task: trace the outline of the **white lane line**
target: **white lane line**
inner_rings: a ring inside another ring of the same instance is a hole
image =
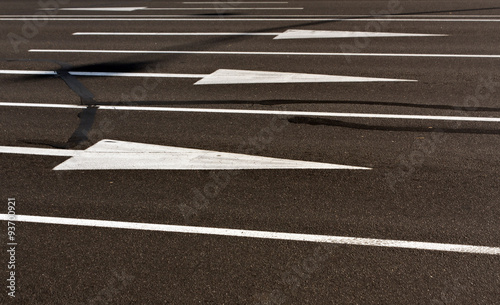
[[[147,77],[170,78],[202,78],[207,76],[210,74],[192,74],[170,73],[139,73],[117,72],[94,72],[74,71],[70,71],[69,74],[77,76],[91,76],[114,77]]]
[[[170,73],[140,73],[118,72],[97,72],[75,71],[68,71],[68,74],[76,76],[83,76],[106,77],[146,77],[169,78],[202,78],[210,75],[208,74],[192,74]],[[0,74],[4,74],[25,75],[57,75],[57,71],[46,71],[24,70],[0,70]]]
[[[225,1],[223,2],[220,1],[216,2],[181,2],[184,4],[215,4],[219,5],[228,4],[286,4],[289,2],[280,2],[276,1],[272,2],[257,2],[239,1],[233,2]]]
[[[247,8],[249,7],[192,7],[186,8],[182,7],[176,8],[159,8],[137,7],[103,7],[99,8],[61,8],[57,10],[62,11],[106,11],[129,12],[141,10],[152,11],[159,11],[196,10],[303,10],[302,7],[253,7]],[[49,8],[47,9],[39,9],[42,10],[54,10]]]
[[[24,147],[3,146],[0,146],[0,153],[11,154],[37,155],[46,156],[59,156],[72,157],[76,155],[82,151],[75,150],[55,149],[42,148]]]
[[[302,56],[360,56],[383,57],[420,57],[443,58],[500,58],[500,55],[488,54],[422,54],[400,53],[341,53],[305,52],[251,52],[229,51],[164,51],[142,50],[89,50],[67,49],[30,49],[29,52],[56,53],[98,53],[121,54],[194,54],[217,55],[257,55]]]
[[[49,108],[70,109],[84,109],[88,107],[88,106],[79,105],[63,104],[52,104],[32,103],[20,103],[4,102],[0,102],[0,106],[13,107],[24,107],[45,108]]]
[[[251,21],[283,22],[298,21],[322,21],[326,22],[330,21],[355,22],[378,21],[407,22],[500,22],[500,19],[419,19],[381,18],[358,18],[352,19],[330,18],[225,18],[218,17],[216,18],[201,18],[197,17],[187,18],[160,18],[156,17],[144,18],[100,18],[76,17],[79,15],[73,15],[76,16],[71,18],[61,17],[29,16],[27,17],[1,17],[0,21],[38,21],[42,20],[53,21],[177,21],[187,21],[191,22],[196,21],[205,21],[220,22],[235,21],[239,22],[244,21],[246,22]]]
[[[287,18],[342,18],[346,20],[363,18],[364,19],[370,18],[371,21],[374,18],[391,18],[408,19],[408,17],[418,18],[420,17],[425,18],[429,17],[450,18],[463,18],[469,16],[471,17],[467,19],[475,20],[477,18],[500,18],[500,15],[452,15],[454,16],[446,15],[406,15],[402,16],[392,15],[379,15],[370,17],[365,15],[364,16],[356,15],[294,15],[290,14],[284,15],[261,15],[254,14],[250,15],[238,15],[238,18],[242,19],[249,18],[276,18],[280,17]],[[69,18],[73,17],[102,18],[125,17],[129,18],[138,17],[143,18],[147,17],[166,18],[176,17],[177,18],[187,18],[189,17],[193,19],[203,18],[207,18],[209,17],[186,14],[175,15],[171,14],[156,14],[152,15],[142,14],[115,14],[109,15],[101,14],[95,15],[77,14],[79,15],[72,14],[68,15],[58,14],[59,15],[50,16],[51,18],[64,17]],[[27,17],[38,18],[41,16],[35,15],[17,15],[13,14],[5,15],[0,15],[0,17],[10,18],[15,17]],[[220,16],[216,17],[212,17],[212,19],[220,18]]]
[[[297,116],[320,117],[364,118],[371,119],[395,119],[418,120],[432,120],[455,121],[486,122],[500,122],[500,118],[492,117],[471,117],[449,116],[412,115],[388,114],[358,113],[317,112],[301,111],[284,111],[262,110],[228,109],[206,108],[188,108],[166,107],[123,106],[110,106],[100,105],[96,108],[103,110],[132,111],[178,112],[195,113],[241,114],[264,115]],[[0,102],[0,106],[13,107],[55,108],[73,108],[77,109],[86,108],[85,106],[62,104],[23,103]]]
[[[308,30],[291,30],[279,33],[267,32],[263,33],[245,32],[76,32],[71,35],[88,36],[276,36],[272,39],[312,39],[335,38],[340,38],[383,37],[419,37],[442,36],[449,36],[445,34],[426,34],[404,33],[376,32],[343,31]]]
[[[57,75],[57,72],[53,71],[48,71],[28,70],[0,70],[0,74],[21,75]]]
[[[7,214],[0,214],[0,220],[44,224],[62,225],[105,228],[137,230],[189,234],[196,234],[248,238],[295,241],[305,242],[326,243],[357,246],[365,246],[421,250],[451,252],[473,254],[496,255],[500,255],[500,248],[496,247],[480,246],[457,244],[411,241],[367,238],[306,234],[236,229],[175,225],[129,222],[85,219],[54,217],[40,216],[18,215],[12,217]]]
[[[228,10],[302,10],[305,8],[301,7],[254,7],[256,8],[249,7],[251,8],[245,7],[231,7],[219,6],[221,7],[203,8],[151,8],[147,8],[142,10],[155,11],[161,11],[182,10],[219,10],[223,11]]]
[[[52,170],[240,170],[269,169],[311,169],[334,170],[368,170],[372,168],[327,163],[277,158],[234,153],[168,146],[121,141],[104,139],[85,150],[74,151],[61,149],[51,149],[23,147],[0,146],[0,153],[54,156],[70,156],[71,158],[56,166]]]
[[[274,33],[270,32],[262,33],[240,32],[184,32],[186,33],[180,32],[175,33],[171,32],[170,33],[164,32],[76,32],[71,35],[99,36],[277,36],[283,33]]]
[[[57,9],[49,8],[41,8],[38,10],[47,11],[51,11],[55,10],[64,11],[110,11],[125,12],[129,12],[146,9],[148,7],[98,7],[96,8],[61,8]]]
[[[281,2],[276,1],[272,2],[266,2],[258,1],[260,2],[240,1],[225,1],[223,2],[218,1],[214,2],[181,2],[184,4],[216,4],[220,5],[229,4],[286,4],[289,2],[279,1]]]

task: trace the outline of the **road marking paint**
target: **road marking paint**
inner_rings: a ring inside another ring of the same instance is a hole
[[[255,71],[226,69],[220,69],[196,82],[195,85],[246,84],[282,83],[308,83],[331,82],[395,82],[399,81],[406,82],[417,82],[415,80],[380,78],[357,77],[349,76],[324,75],[318,74],[293,73],[279,72]]]
[[[449,36],[445,34],[425,34],[403,33],[373,32],[340,31],[329,31],[307,30],[288,30],[281,33],[265,32],[261,33],[249,32],[190,32],[181,33],[183,32],[170,33],[164,32],[76,32],[71,35],[100,36],[277,36],[272,39],[286,39],[337,38],[349,38],[372,37],[417,37],[440,36]]]
[[[143,10],[147,8],[148,7],[96,7],[92,8],[60,8],[55,10],[63,11],[119,11],[117,12],[123,11],[127,12],[132,11]],[[53,8],[41,8],[43,9],[38,9],[41,10],[54,10]]]
[[[415,81],[413,80],[377,78],[328,75],[296,73],[257,71],[226,69],[220,69],[210,74],[186,74],[164,73],[137,73],[115,72],[95,72],[73,71],[67,71],[71,75],[79,76],[118,77],[150,77],[173,78],[202,78],[195,85],[232,84],[252,84],[275,83],[308,83],[331,82],[376,82]],[[56,75],[57,71],[40,71],[18,70],[0,70],[0,74],[22,74],[45,75]]]
[[[81,151],[76,150],[54,149],[43,148],[23,147],[4,146],[0,146],[0,153],[11,154],[39,155],[44,156],[59,156],[72,157]]]
[[[286,111],[264,110],[227,109],[207,108],[188,108],[166,107],[125,106],[116,106],[96,105],[98,109],[103,110],[134,111],[176,112],[197,113],[237,114],[269,115],[292,116],[323,117],[357,118],[378,119],[395,119],[418,120],[432,120],[455,121],[484,122],[500,122],[500,118],[492,117],[471,117],[449,116],[412,115],[388,114],[358,113],[317,112],[301,111]],[[53,108],[70,109],[79,109],[86,108],[86,106],[62,104],[23,103],[0,102],[0,106],[15,107]]]
[[[20,215],[13,216],[6,214],[0,214],[0,220],[44,224],[77,226],[101,228],[124,229],[187,234],[194,234],[263,239],[338,244],[342,245],[380,247],[389,248],[421,250],[450,252],[471,254],[500,255],[500,247],[495,247],[429,242],[382,239],[307,234],[278,232],[237,229],[175,225],[131,222],[100,220],[69,218],[40,216]]]
[[[256,8],[248,7],[233,7],[219,6],[221,7],[203,8],[191,8],[193,7],[185,8],[147,8],[143,10],[157,11],[161,11],[182,10],[218,10],[222,11],[229,10],[302,10],[305,8],[301,7],[254,7]]]
[[[49,17],[41,16],[30,16],[26,17],[0,17],[0,21],[38,21],[41,19],[49,21],[177,21],[187,21],[191,22],[196,21],[211,21],[215,22],[238,21],[238,22],[245,21],[245,22],[252,21],[282,22],[299,21],[333,22],[337,21],[348,22],[386,21],[397,22],[500,22],[500,19],[423,19],[419,18],[415,19],[405,18],[406,19],[394,18],[356,18],[352,19],[332,18],[240,18],[229,18],[220,16],[216,18],[199,17],[183,18],[161,18],[157,17],[139,18],[130,18],[131,16],[124,18],[120,17],[110,18],[109,16],[105,18],[98,17],[94,18],[84,17],[77,17],[80,15],[72,15],[75,16],[70,18],[59,16],[53,16]]]
[[[280,17],[285,18],[342,18],[342,20],[347,20],[368,19],[373,20],[374,18],[378,19],[383,17],[386,18],[409,19],[408,17],[411,17],[419,19],[424,19],[428,17],[451,18],[463,18],[472,20],[490,18],[500,18],[500,15],[399,15],[378,15],[374,16],[358,15],[294,15],[290,14],[284,15],[261,15],[254,14],[250,15],[240,15],[231,18],[238,18],[244,20],[247,18],[276,18]],[[190,18],[194,19],[203,18],[213,18],[211,19],[221,18],[220,16],[214,17],[203,16],[187,14],[155,14],[151,15],[145,14],[110,14],[112,15],[100,14],[93,15],[85,14],[77,14],[79,15],[71,14],[58,14],[48,17],[55,18],[69,18],[73,17],[102,18],[131,18],[136,17],[143,18],[147,17],[164,18]],[[38,18],[40,15],[18,15],[14,14],[2,15],[0,13],[0,17],[10,18],[15,17]],[[471,18],[464,18],[469,16]]]
[[[465,58],[500,58],[500,55],[490,54],[423,54],[401,53],[347,53],[303,52],[277,52],[233,51],[170,51],[136,50],[99,50],[57,49],[30,49],[29,52],[54,53],[97,53],[120,54],[192,54],[215,55],[257,55],[302,56],[359,56],[382,57],[420,57]]]
[[[216,2],[181,2],[184,4],[215,4],[219,5],[230,4],[286,4],[289,2],[280,2],[276,1],[272,2],[258,2],[238,1],[234,2],[226,1],[223,2],[220,1]]]
[[[187,10],[303,10],[303,7],[254,7],[256,8],[248,7],[224,7],[189,7],[167,8],[160,8],[138,7],[106,7],[84,8],[60,8],[56,10],[63,11],[106,11],[129,12],[142,10],[153,11],[164,11]],[[55,9],[49,8],[39,9],[42,10],[49,10],[51,11]]]
[[[0,74],[19,75],[57,75],[57,72],[55,71],[48,71],[28,70],[0,70]]]
[[[258,156],[234,153],[148,144],[147,144],[104,139],[85,150],[64,150],[24,147],[0,146],[0,153],[57,156],[71,156],[71,158],[56,166],[52,170],[239,170],[262,169],[332,169],[355,170],[368,170],[372,168],[325,163]]]
[[[190,32],[184,33],[180,32],[176,33],[158,32],[76,32],[71,35],[101,36],[276,36],[282,33],[273,33],[269,32],[265,33],[238,32]]]
[[[32,103],[18,103],[4,102],[0,102],[0,106],[15,107],[24,107],[45,108],[51,108],[72,109],[84,109],[88,107],[86,106],[81,105],[61,104],[52,104]]]
[[[113,77],[147,77],[170,78],[203,78],[209,74],[193,74],[171,73],[140,73],[118,72],[94,72],[74,71],[70,71],[69,74],[77,76],[90,76]]]
[[[210,74],[193,74],[171,73],[146,73],[112,72],[97,72],[75,71],[68,71],[68,74],[76,76],[84,76],[107,77],[146,77],[169,78],[202,78],[207,76]],[[0,74],[27,75],[57,75],[57,71],[47,71],[25,70],[0,70]]]
[[[350,38],[373,37],[416,37],[439,36],[449,36],[445,34],[425,34],[403,33],[376,32],[370,32],[348,31],[334,31],[312,30],[298,30],[290,29],[278,35],[273,39],[299,39],[322,38]]]

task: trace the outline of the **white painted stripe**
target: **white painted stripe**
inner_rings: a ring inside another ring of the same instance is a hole
[[[322,18],[341,18],[344,20],[358,19],[360,18],[373,20],[374,18],[379,19],[384,18],[385,21],[387,18],[408,19],[410,17],[420,19],[427,19],[428,17],[441,18],[461,18],[474,20],[484,18],[500,18],[500,15],[379,15],[375,16],[357,15],[303,15],[305,14],[295,15],[292,14],[280,15],[275,14],[269,15],[258,14],[244,15],[243,14],[233,18],[245,19],[246,18]],[[147,17],[166,18],[178,17],[179,18],[190,18],[194,19],[203,18],[213,18],[211,19],[222,18],[219,16],[211,17],[186,14],[172,15],[174,14],[156,14],[152,15],[142,14],[109,14],[111,15],[99,14],[92,15],[84,14],[69,14],[65,15],[61,14],[56,14],[58,15],[48,16],[53,18],[64,17],[70,18],[73,17],[97,17],[101,18],[124,17],[131,18],[136,17],[143,18]],[[39,18],[39,15],[19,15],[13,14],[1,15],[0,13],[0,17],[12,18],[13,17]]]
[[[60,8],[57,10],[64,11],[133,11],[146,9],[148,7],[95,7],[93,8]],[[54,10],[50,8],[46,8],[44,9],[39,9],[42,10]]]
[[[1,17],[0,21],[37,21],[41,20],[54,21],[177,21],[187,21],[191,22],[196,21],[203,21],[222,22],[235,21],[239,22],[243,21],[247,22],[252,21],[280,22],[301,21],[329,21],[356,22],[379,21],[404,22],[500,22],[500,19],[421,19],[419,18],[415,19],[405,18],[407,19],[391,18],[356,18],[352,19],[330,18],[236,18],[218,17],[208,18],[204,17],[180,18],[160,18],[156,17],[144,18],[108,18],[91,18],[77,17],[79,15],[74,15],[76,17],[69,18],[60,16],[58,17],[33,16],[25,17]]]
[[[419,120],[433,120],[456,121],[487,122],[500,122],[500,118],[492,117],[470,117],[448,116],[412,115],[388,114],[356,113],[317,112],[299,111],[284,111],[262,110],[228,109],[198,108],[155,107],[131,106],[109,106],[101,105],[96,107],[102,110],[142,111],[169,112],[205,113],[234,114],[276,115],[289,116],[327,117],[361,118],[376,119],[396,119]],[[85,106],[61,104],[20,103],[0,102],[0,106],[19,107],[52,108],[86,108]]]
[[[289,2],[250,2],[246,1],[242,2],[243,1],[236,2],[232,2],[226,1],[222,2],[218,1],[220,2],[181,2],[184,4],[196,5],[205,4],[217,5],[221,6],[227,4],[239,4],[237,5],[246,4],[286,4]]]
[[[24,75],[56,75],[58,74],[54,71],[46,71],[28,70],[0,70],[0,74],[5,74]]]
[[[75,150],[55,149],[42,148],[22,147],[0,146],[0,153],[13,154],[39,155],[46,156],[65,156],[72,157],[76,155],[82,151]]]
[[[500,18],[500,15],[399,15],[379,15],[370,17],[365,15],[362,16],[358,15],[303,15],[305,14],[295,15],[291,14],[281,15],[274,14],[272,15],[252,14],[250,15],[239,15],[233,18],[243,19],[248,18],[305,18],[343,18],[342,20],[358,19],[360,18],[373,20],[375,18],[379,19],[383,17],[386,19],[391,18],[408,19],[408,17],[423,19],[430,17],[443,18],[464,18],[474,20],[484,18]],[[110,14],[112,15],[100,14],[91,15],[85,14],[70,14],[68,15],[59,14],[47,17],[56,18],[65,18],[77,17],[100,18],[111,18],[115,17],[119,18],[122,17],[131,18],[136,17],[143,18],[147,17],[164,18],[170,18],[174,17],[181,18],[190,18],[194,19],[203,18],[213,18],[211,19],[221,18],[220,16],[212,17],[202,16],[187,14],[180,14],[176,15],[172,14],[156,14],[152,15],[144,14]],[[10,18],[14,17],[39,18],[39,15],[21,15],[10,14],[6,15],[0,15],[0,17]],[[471,18],[465,18],[469,16]]]
[[[180,32],[175,33],[171,32],[170,33],[162,32],[76,32],[71,35],[101,36],[276,36],[282,33],[274,33],[270,32],[264,33],[234,32],[188,32],[184,33]]]
[[[128,12],[141,10],[156,11],[165,11],[188,10],[303,10],[302,7],[254,7],[225,7],[222,6],[218,7],[198,7],[194,8],[192,7],[186,8],[182,7],[174,8],[159,8],[137,7],[107,7],[85,8],[61,8],[57,10],[61,11],[107,11]],[[50,9],[39,9],[42,10],[54,10],[49,8]]]
[[[24,107],[45,108],[49,108],[70,109],[83,109],[88,107],[86,106],[80,105],[60,104],[53,104],[33,103],[20,103],[4,102],[0,102],[0,106],[15,107]]]
[[[500,58],[500,55],[486,54],[422,54],[400,53],[334,53],[312,52],[251,52],[229,51],[164,51],[142,50],[99,50],[57,49],[30,49],[29,52],[58,53],[99,53],[122,54],[194,54],[217,55],[257,55],[302,56],[360,56],[383,57],[421,57],[444,58]]]
[[[198,8],[147,8],[143,10],[154,11],[152,10],[158,11],[162,11],[183,10],[219,10],[223,11],[228,10],[302,10],[305,8],[301,7],[254,7],[256,8],[248,7],[229,7],[222,6],[218,7]]]
[[[139,73],[117,72],[97,72],[75,71],[68,71],[69,75],[81,76],[104,77],[147,77],[170,78],[202,78],[210,75],[208,74],[192,74],[170,73]],[[57,75],[57,71],[46,71],[24,70],[0,70],[0,74],[13,74],[15,75],[19,74],[24,75]]]
[[[324,243],[359,246],[381,247],[436,251],[452,252],[472,254],[500,255],[500,248],[496,247],[480,246],[457,244],[411,241],[382,239],[336,236],[292,233],[236,229],[174,225],[130,222],[84,219],[38,216],[18,215],[12,217],[7,214],[0,214],[0,220],[58,225],[122,229],[165,232],[187,234],[195,234],[265,239],[307,242]]]
[[[147,77],[170,78],[202,78],[209,75],[207,74],[192,74],[170,73],[138,73],[116,72],[92,72],[74,71],[70,71],[69,74],[77,76],[94,76],[117,77]]]

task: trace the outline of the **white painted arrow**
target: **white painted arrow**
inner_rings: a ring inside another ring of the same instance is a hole
[[[360,38],[369,37],[373,38],[386,37],[420,37],[443,36],[449,36],[445,34],[425,34],[403,33],[377,32],[340,31],[308,30],[295,30],[291,29],[282,33],[270,32],[76,32],[72,35],[87,36],[276,36],[272,39],[310,39],[333,38]]]
[[[408,81],[416,81],[414,80],[396,79],[359,77],[316,74],[293,73],[279,72],[272,72],[258,71],[240,70],[220,69],[215,72],[203,78],[194,84],[197,85],[222,84],[249,84],[278,83],[309,83],[332,82],[385,82]]]
[[[276,83],[310,83],[333,82],[395,82],[399,81],[403,82],[416,81],[416,80],[377,78],[315,74],[278,72],[256,71],[228,69],[220,69],[210,74],[192,74],[170,73],[142,73],[120,72],[96,72],[74,71],[67,71],[71,75],[80,76],[121,77],[147,77],[170,78],[202,78],[194,85],[232,84],[253,84]],[[0,70],[0,74],[29,75],[57,75],[57,71],[14,70]]]
[[[292,29],[284,32],[275,37],[274,39],[300,39],[323,38],[350,38],[373,37],[416,37],[439,36],[449,36],[444,34],[425,34],[403,33],[377,32],[368,32],[346,31],[333,31],[311,30],[292,30]]]
[[[71,158],[55,167],[54,170],[233,170],[256,169],[334,169],[367,170],[371,168],[324,163],[283,159],[240,154],[167,146],[110,140],[102,140],[85,150],[46,149],[40,148],[0,146],[0,153],[58,156],[70,156]]]

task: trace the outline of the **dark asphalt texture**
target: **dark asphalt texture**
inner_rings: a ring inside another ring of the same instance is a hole
[[[114,171],[53,171],[66,157],[1,154],[0,212],[7,213],[7,198],[16,197],[16,214],[357,237],[500,247],[500,187],[499,123],[360,118],[338,118],[260,115],[33,108],[0,106],[0,146],[85,149],[103,139],[239,153],[252,149],[253,155],[369,167],[371,171],[327,170],[236,170],[201,207],[194,203],[195,194],[214,182],[221,171],[118,170]],[[36,53],[29,49],[153,50],[303,52],[342,52],[346,46],[356,47],[356,39],[273,40],[271,36],[228,37],[224,36],[73,36],[73,32],[281,32],[291,29],[363,31],[375,21],[354,21],[395,5],[402,10],[396,18],[451,18],[464,19],[493,19],[497,22],[384,21],[382,32],[449,34],[445,37],[369,38],[357,53],[500,54],[500,2],[494,1],[290,1],[278,4],[234,4],[230,7],[305,7],[301,10],[159,11],[107,12],[58,11],[53,17],[87,15],[185,15],[193,21],[49,21],[16,50],[9,41],[9,33],[21,34],[25,21],[1,20],[9,15],[33,15],[41,5],[36,1],[7,0],[0,2],[0,70],[49,70],[209,74],[219,69],[232,69],[409,79],[419,82],[212,85],[194,86],[195,78],[154,78],[0,75],[0,102],[88,105],[119,105],[370,113],[446,116],[500,117],[500,58],[470,58],[153,54]],[[41,224],[17,222],[17,288],[15,300],[0,289],[0,304],[500,304],[500,260],[499,256],[408,249],[342,245],[232,237]],[[103,7],[126,6],[169,7],[214,7],[206,4],[185,4],[181,1],[67,1],[62,7]],[[196,21],[195,18],[250,18],[254,15],[350,16],[353,20],[329,21],[273,21]],[[4,284],[7,277],[7,225],[2,223],[0,268]],[[188,205],[195,213],[186,218],[182,207]]]

